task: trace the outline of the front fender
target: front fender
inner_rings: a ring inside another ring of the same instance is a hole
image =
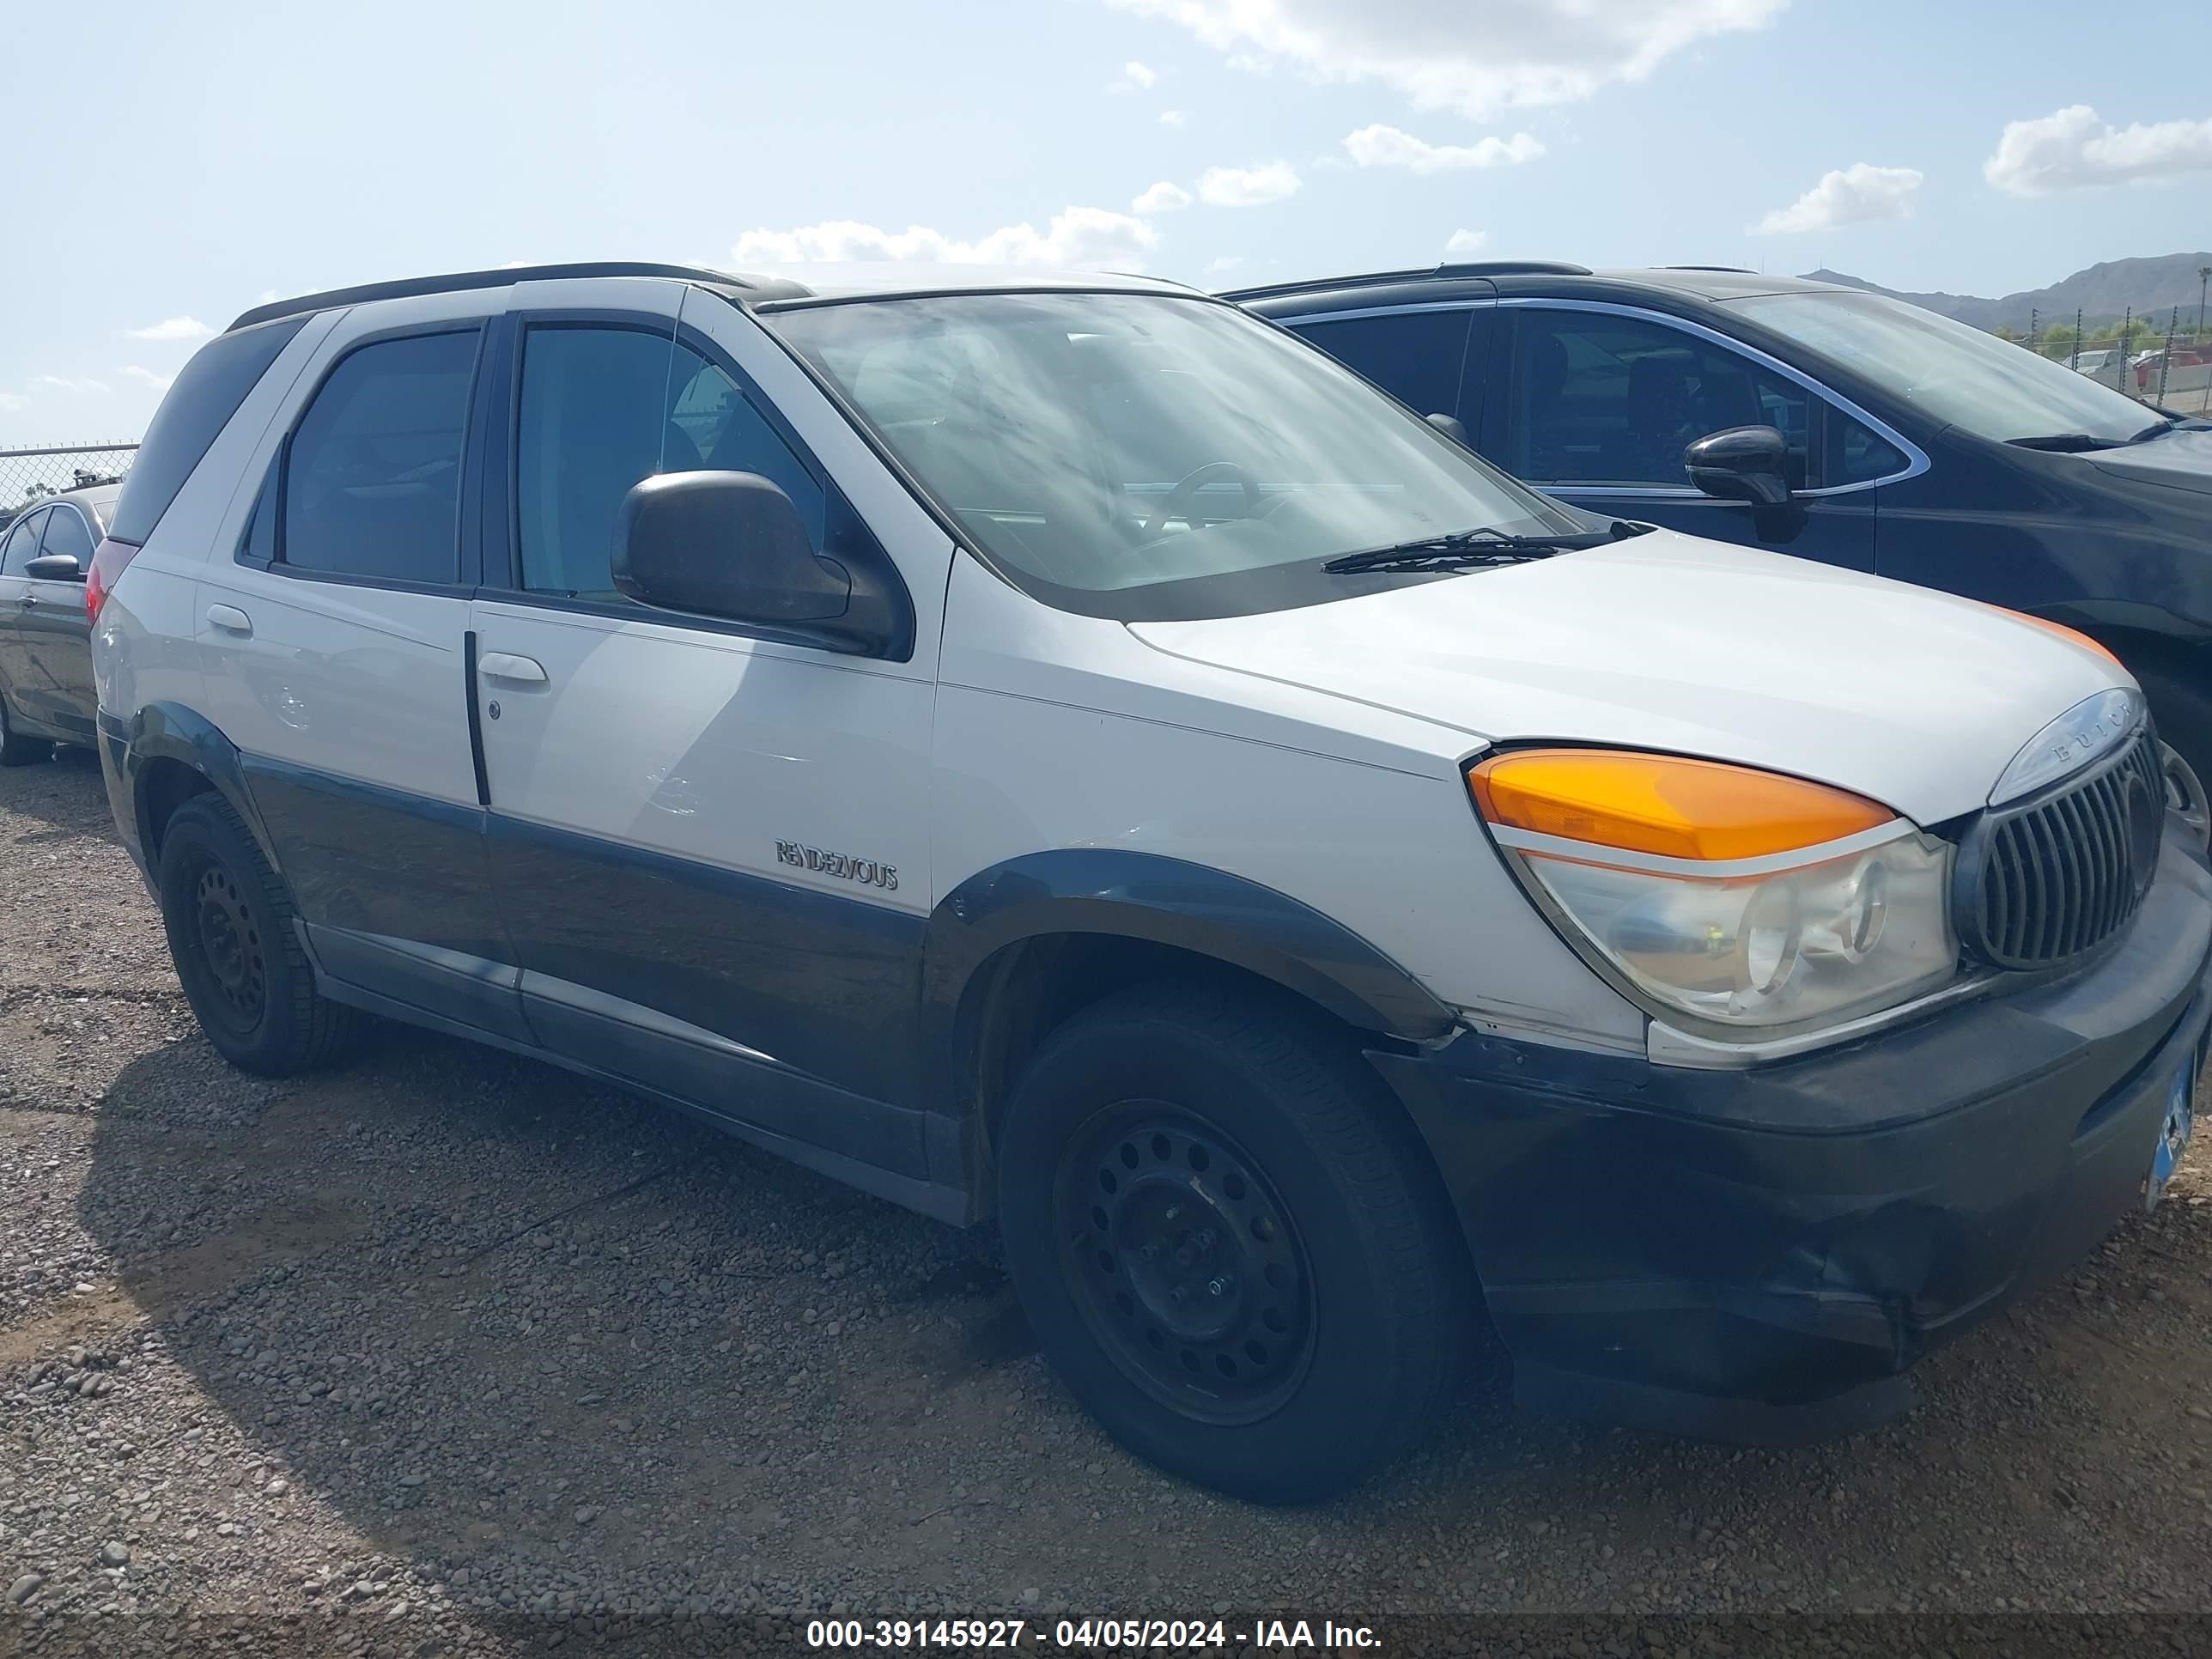
[[[1420,1042],[1443,1036],[1457,1024],[1453,1012],[1412,974],[1368,941],[1297,899],[1231,873],[1170,858],[1117,849],[1069,848],[1025,855],[979,872],[945,896],[932,914],[924,939],[923,1001],[940,1054],[951,1059],[961,1018],[979,969],[999,951],[1027,939],[1057,934],[1106,935],[1152,941],[1236,966],[1307,998],[1357,1029]]]

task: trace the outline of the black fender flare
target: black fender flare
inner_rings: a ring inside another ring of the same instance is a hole
[[[1161,855],[1113,848],[1068,848],[1028,854],[986,868],[960,883],[933,909],[924,933],[922,968],[925,1048],[940,1062],[931,1069],[951,1091],[974,1012],[971,997],[984,964],[1008,946],[1046,935],[1114,935],[1172,946],[1254,973],[1323,1007],[1358,1030],[1419,1042],[1443,1037],[1457,1024],[1454,1012],[1406,969],[1342,924],[1294,897],[1232,873]],[[939,1109],[957,1113],[959,1103],[945,1097]]]
[[[143,787],[143,775],[149,763],[162,759],[177,761],[198,774],[241,816],[273,869],[282,869],[246,781],[238,750],[219,727],[195,711],[174,702],[155,702],[143,705],[128,722],[118,722],[124,744],[118,766],[129,786],[133,825],[150,880],[157,862],[148,790]]]

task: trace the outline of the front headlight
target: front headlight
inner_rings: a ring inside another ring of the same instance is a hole
[[[1948,899],[1953,849],[1872,802],[1821,785],[1712,763],[1614,751],[1531,750],[1482,761],[1468,774],[1477,805],[1499,845],[1568,939],[1652,1011],[1717,1026],[1763,1031],[1835,1023],[1896,1004],[1953,978],[1959,960]]]

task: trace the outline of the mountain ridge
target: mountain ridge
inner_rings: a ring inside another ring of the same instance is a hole
[[[2090,265],[2045,288],[2021,291],[1995,299],[1939,291],[1922,292],[1893,289],[1856,276],[1823,268],[1806,274],[1807,279],[1831,283],[1897,298],[1979,328],[1993,330],[2002,325],[2025,334],[2030,325],[2031,310],[2039,313],[2040,325],[2072,324],[2077,309],[2087,323],[2117,323],[2127,311],[2164,323],[2179,306],[2184,329],[2194,326],[2200,295],[2199,269],[2212,264],[2212,251],[2114,259]]]

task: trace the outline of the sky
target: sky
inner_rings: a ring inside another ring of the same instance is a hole
[[[0,447],[137,438],[174,373],[210,332],[264,299],[382,278],[538,261],[643,258],[749,270],[821,258],[923,258],[1143,270],[1211,288],[1462,258],[1547,257],[1603,265],[1703,262],[1797,273],[1826,265],[1896,288],[1994,295],[2046,284],[2097,260],[2212,246],[2212,90],[2197,0],[2148,0],[2106,20],[2045,0],[839,0],[826,3],[386,0],[375,9],[110,0],[95,33],[57,4],[18,9],[10,23],[15,255],[0,264]]]

